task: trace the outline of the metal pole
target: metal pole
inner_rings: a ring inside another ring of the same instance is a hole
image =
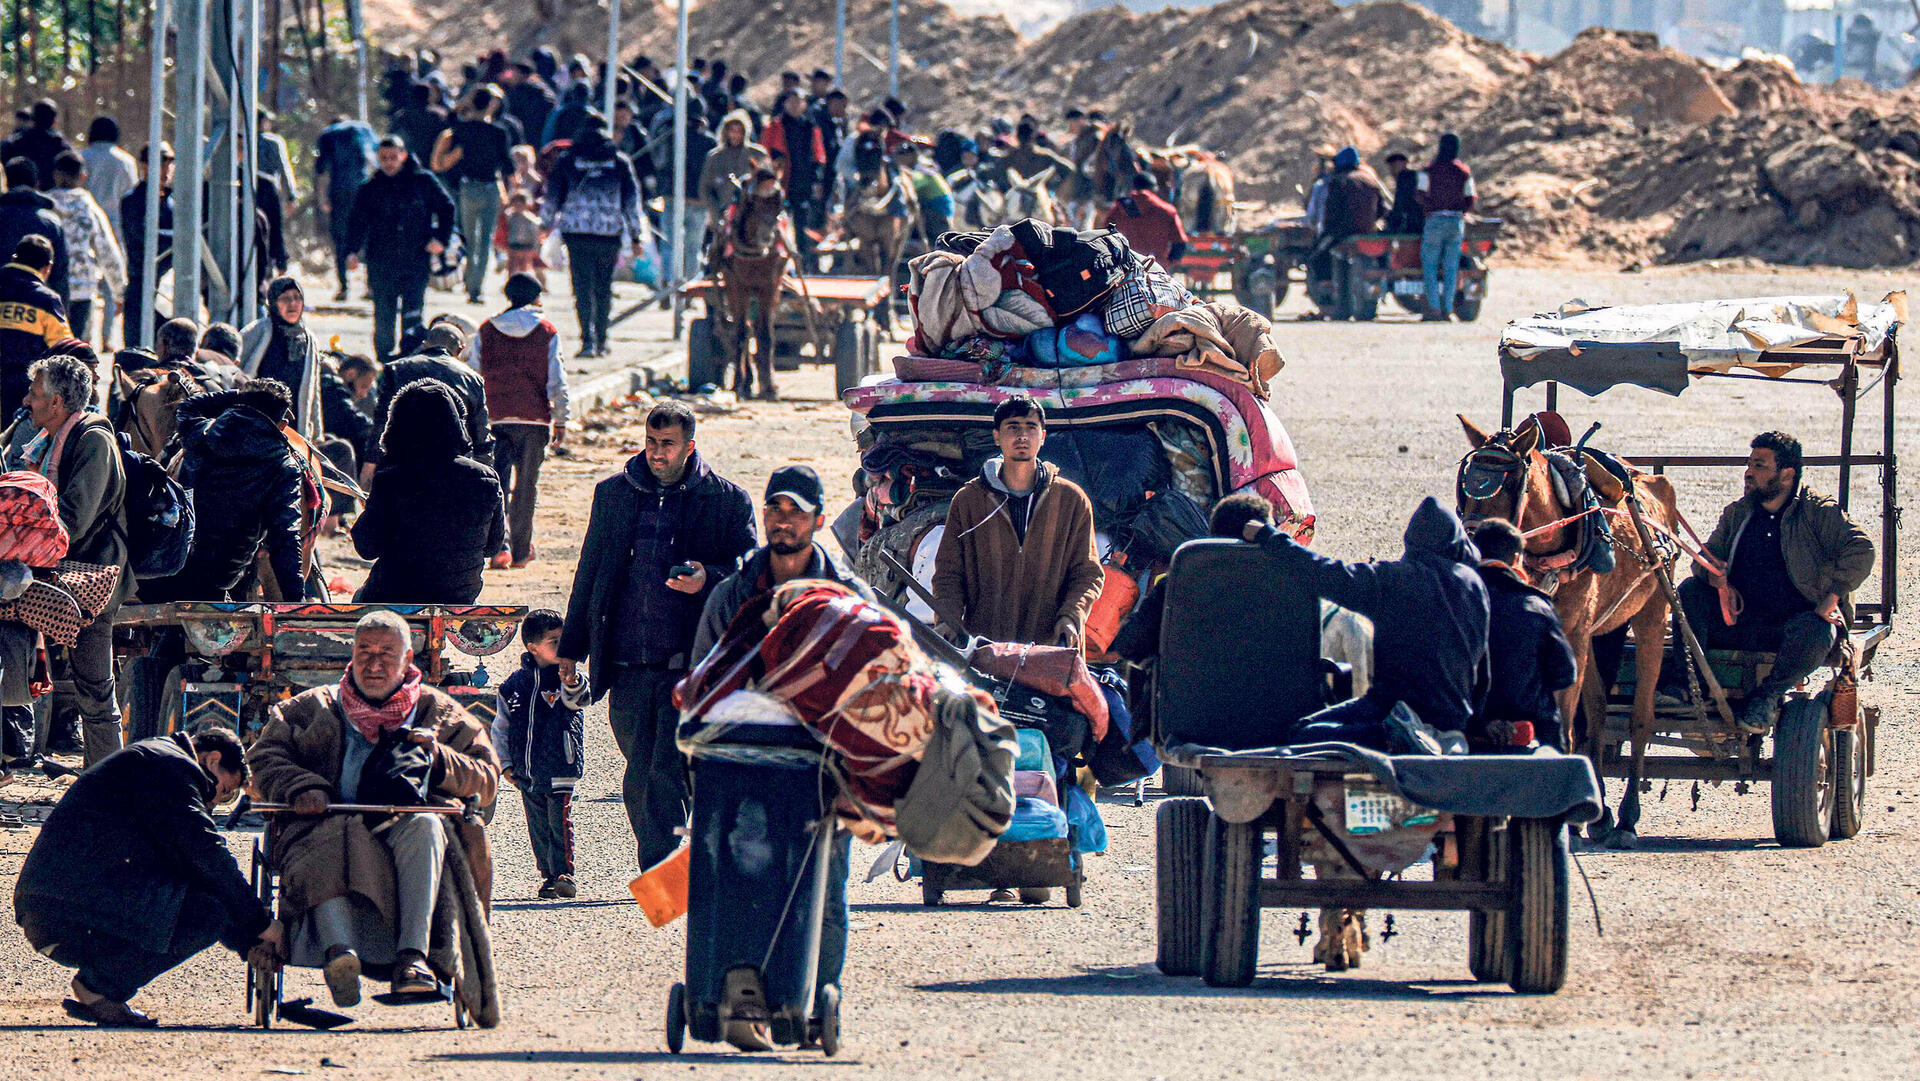
[[[1833,79],[1837,83],[1844,75],[1844,54],[1845,32],[1843,17],[1836,6],[1834,21],[1833,60],[1835,69]]]
[[[846,28],[847,0],[835,0],[835,39],[833,56],[835,85],[844,89],[844,59],[846,40]]]
[[[678,0],[675,67],[677,74],[674,90],[673,195],[670,209],[672,265],[668,279],[672,284],[673,333],[676,341],[682,333],[683,299],[682,295],[686,214],[685,195],[687,142],[686,119],[689,74],[688,39],[688,0]]]
[[[155,0],[151,60],[148,141],[141,276],[142,296],[127,296],[128,304],[138,304],[132,344],[149,348],[153,343],[157,292],[158,241],[162,178],[161,149],[164,138],[164,85],[167,61],[167,26],[169,15],[169,0]]]
[[[241,69],[241,105],[246,111],[242,128],[246,133],[241,196],[240,269],[234,288],[237,320],[242,326],[256,316],[257,292],[251,287],[260,270],[255,264],[256,238],[256,197],[259,160],[259,101],[262,0],[245,0],[244,60]]]
[[[618,88],[621,11],[621,0],[608,0],[608,34],[603,98],[604,102],[604,114],[615,143],[619,143],[622,134],[612,128]]]
[[[368,54],[363,10],[360,0],[347,0],[350,35],[354,44],[356,65],[356,95],[358,120],[363,124],[369,122],[368,81]]]
[[[177,48],[183,64],[175,83],[176,184],[172,266],[174,277],[172,316],[198,319],[202,274],[205,99],[207,82],[208,16],[206,0],[180,0]]]
[[[888,68],[888,97],[897,98],[899,93],[898,77],[899,61],[899,0],[889,0],[889,45]]]

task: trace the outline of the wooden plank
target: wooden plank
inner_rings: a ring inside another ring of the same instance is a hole
[[[1289,881],[1262,880],[1260,896],[1261,907],[1284,908],[1311,908],[1326,907],[1370,909],[1507,911],[1515,900],[1513,887],[1505,883],[1449,881],[1445,882],[1331,879]]]
[[[1755,761],[1750,768],[1737,759],[1720,760],[1674,756],[1651,756],[1645,759],[1641,775],[1649,779],[1682,780],[1771,780],[1773,771],[1771,760]],[[1625,778],[1631,763],[1610,759],[1600,765],[1596,772],[1605,777]]]

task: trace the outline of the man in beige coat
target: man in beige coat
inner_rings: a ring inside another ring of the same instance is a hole
[[[489,896],[491,859],[483,829],[436,814],[378,816],[323,813],[330,803],[388,802],[375,785],[390,782],[380,766],[411,747],[426,747],[432,761],[430,802],[494,799],[500,770],[486,729],[444,692],[423,685],[404,619],[384,609],[364,616],[356,627],[352,661],[341,683],[308,690],[275,708],[248,756],[257,798],[290,805],[300,817],[285,821],[272,843],[273,863],[281,878],[280,908],[294,964],[320,963],[336,1005],[357,1004],[362,961],[380,966],[392,961],[392,990],[397,993],[433,991],[457,964],[446,924],[457,916],[444,903],[443,879],[454,865],[448,837],[456,834],[481,899]]]

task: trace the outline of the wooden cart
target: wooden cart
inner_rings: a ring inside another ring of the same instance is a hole
[[[804,358],[834,365],[836,394],[858,385],[861,380],[879,370],[880,343],[888,323],[889,284],[882,278],[809,276],[797,279],[789,277],[773,321],[775,366],[780,371],[797,371]],[[705,301],[707,313],[692,322],[689,333],[689,388],[725,385],[727,349],[717,334],[724,297],[719,282],[702,278],[683,287],[685,296]]]

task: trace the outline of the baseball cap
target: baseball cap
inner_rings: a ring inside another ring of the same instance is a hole
[[[769,479],[764,502],[769,503],[781,496],[786,496],[804,511],[814,514],[819,513],[824,503],[824,490],[818,475],[811,467],[803,465],[789,465],[775,470]]]

